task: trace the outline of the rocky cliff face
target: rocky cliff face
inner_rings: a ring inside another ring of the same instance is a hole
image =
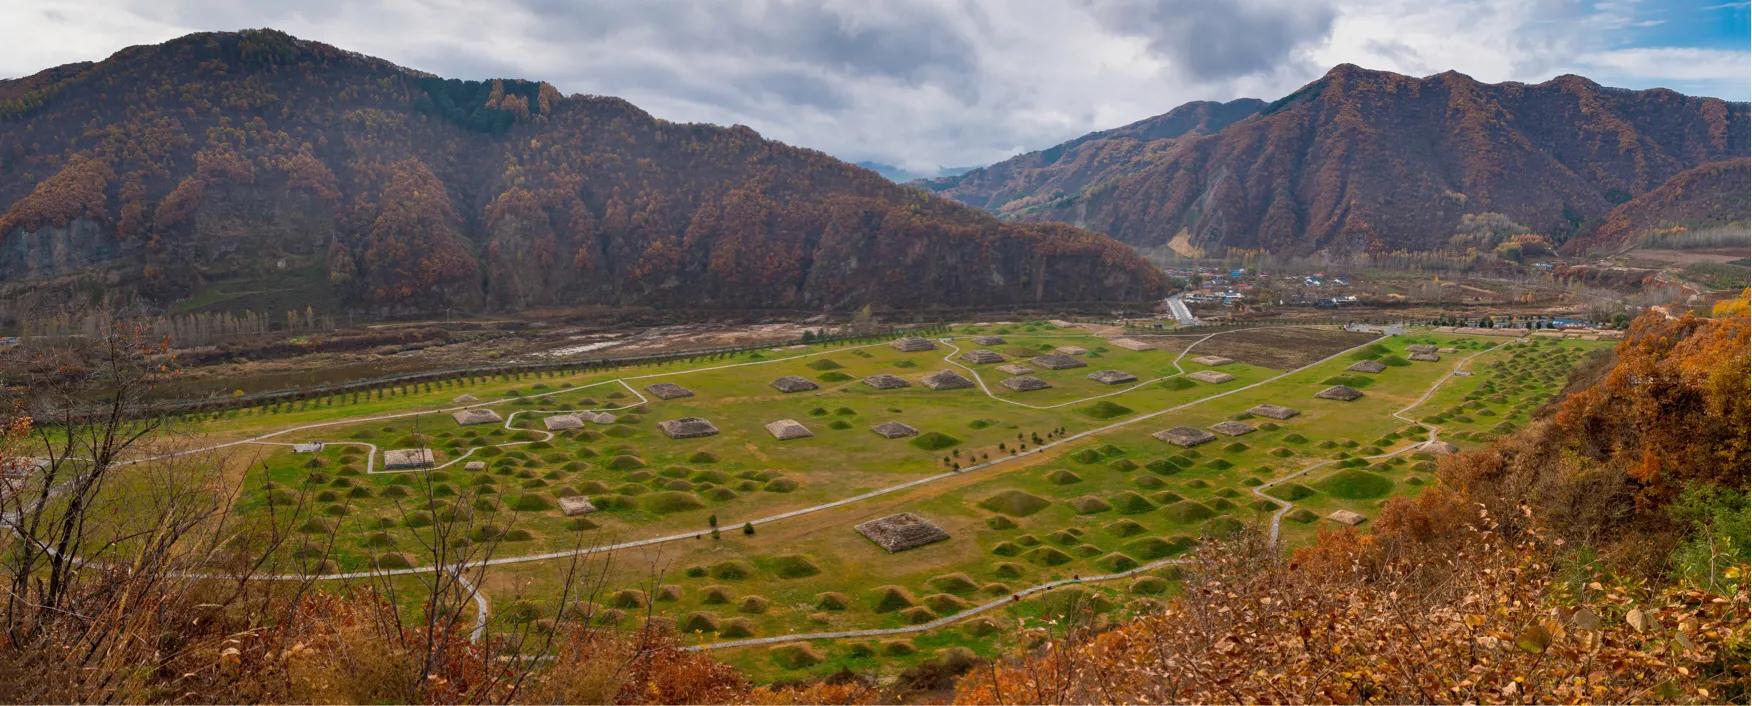
[[[1154,149],[1135,149],[1076,176],[1035,177],[1013,189],[992,191],[952,184],[940,192],[1019,220],[1057,221],[1088,227],[1141,247],[1172,244],[1188,249],[1255,248],[1288,253],[1440,249],[1466,214],[1497,213],[1559,240],[1584,232],[1617,205],[1663,184],[1676,174],[1704,163],[1748,156],[1748,105],[1657,90],[1631,91],[1602,87],[1581,77],[1564,76],[1539,84],[1484,84],[1453,71],[1421,79],[1343,65],[1308,86],[1210,134],[1189,133]],[[1027,155],[985,171],[1023,172],[1041,159]],[[1103,140],[1087,140],[1068,149],[1088,150]],[[1076,173],[1081,165],[1045,169]]]
[[[267,292],[330,306],[393,312],[459,307],[499,310],[570,304],[812,308],[981,306],[1148,298],[1164,285],[1159,273],[1120,243],[1066,226],[1004,223],[978,211],[900,186],[819,153],[764,140],[748,128],[669,124],[615,98],[563,96],[546,84],[514,80],[479,82],[445,80],[270,30],[192,35],[160,45],[129,48],[102,62],[64,67],[0,84],[0,294],[54,301],[43,292],[68,291],[96,280],[151,306],[204,305]]]

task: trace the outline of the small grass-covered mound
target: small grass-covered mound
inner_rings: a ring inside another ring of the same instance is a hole
[[[666,514],[698,509],[705,507],[704,502],[696,495],[690,492],[680,491],[663,491],[646,494],[641,497],[640,503],[646,510],[656,514]]]
[[[1139,514],[1155,509],[1155,505],[1137,493],[1129,491],[1124,491],[1111,496],[1108,503],[1121,514]]]
[[[1393,481],[1381,475],[1356,469],[1344,469],[1314,484],[1322,491],[1336,498],[1349,499],[1367,499],[1383,497],[1392,491]]]
[[[1077,408],[1077,412],[1094,419],[1107,420],[1132,413],[1134,410],[1108,400],[1102,400],[1092,404]]]
[[[809,644],[800,642],[780,644],[769,649],[769,654],[774,662],[783,668],[795,670],[810,667],[820,663],[825,660],[825,656]]]
[[[1217,517],[1206,522],[1200,529],[1203,536],[1216,538],[1232,536],[1242,530],[1244,526],[1240,521],[1229,517]]]
[[[1388,355],[1379,359],[1379,362],[1385,365],[1397,367],[1402,367],[1411,365],[1410,361],[1397,355]]]
[[[1058,566],[1068,563],[1073,560],[1072,556],[1056,548],[1048,546],[1042,546],[1028,552],[1026,558],[1031,562],[1043,566]]]
[[[1049,482],[1058,485],[1067,485],[1082,482],[1083,478],[1077,474],[1068,470],[1062,469],[1058,469],[1049,473],[1046,477]]]
[[[853,379],[853,377],[845,373],[836,371],[827,372],[817,376],[817,379],[822,382],[829,383],[845,382]]]
[[[1107,465],[1111,469],[1120,472],[1128,472],[1138,469],[1138,464],[1132,460],[1123,458],[1112,461]]]
[[[638,456],[627,454],[615,456],[608,461],[607,467],[613,470],[631,470],[645,467],[646,463]]]
[[[1172,522],[1179,524],[1191,524],[1209,519],[1218,514],[1209,507],[1194,500],[1183,500],[1164,507],[1162,513]]]
[[[1154,576],[1141,576],[1131,582],[1127,590],[1133,594],[1146,595],[1156,595],[1166,592],[1168,588],[1168,582],[1164,579]]]
[[[1234,509],[1236,505],[1228,499],[1219,497],[1213,499],[1206,503],[1208,507],[1220,513],[1225,513],[1230,510]]]
[[[836,611],[844,611],[850,606],[850,598],[846,594],[838,592],[823,592],[816,595],[814,606],[817,610]]]
[[[726,638],[738,638],[749,637],[754,634],[754,625],[749,619],[737,617],[726,621],[719,631],[719,636]]]
[[[807,364],[808,368],[818,371],[840,370],[843,366],[832,359],[822,358]]]
[[[881,613],[892,612],[915,606],[917,602],[915,597],[905,588],[893,585],[885,585],[872,590],[872,612]]]
[[[1172,459],[1158,459],[1145,464],[1145,468],[1150,471],[1162,475],[1173,475],[1178,473],[1183,469],[1183,465]]]
[[[769,611],[771,607],[771,602],[763,596],[757,595],[751,595],[743,597],[738,606],[738,610],[744,613],[755,614],[763,614]]]
[[[714,578],[721,580],[741,580],[746,579],[754,573],[754,567],[744,561],[738,560],[727,560],[712,565],[709,569],[709,574]]]
[[[998,493],[980,502],[979,507],[991,511],[1018,517],[1023,517],[1036,513],[1050,505],[1050,501],[1020,490],[1010,489]]]
[[[820,574],[821,570],[810,557],[800,554],[792,554],[775,557],[772,561],[772,572],[781,578],[790,579],[803,578]]]
[[[1286,443],[1299,444],[1305,443],[1309,440],[1307,438],[1298,433],[1292,433],[1284,436],[1283,439]]]
[[[609,602],[613,607],[628,609],[636,609],[648,606],[647,595],[644,591],[636,589],[623,589],[612,595]]]
[[[709,612],[699,611],[687,614],[677,623],[677,627],[685,633],[709,633],[718,631],[718,621],[715,615]]]
[[[1196,387],[1196,383],[1188,379],[1181,377],[1171,377],[1161,382],[1160,386],[1168,390],[1177,391]]]
[[[902,610],[898,613],[906,623],[913,625],[918,625],[926,623],[936,619],[937,615],[929,608],[921,605]]]
[[[1093,464],[1101,461],[1105,458],[1097,449],[1083,449],[1069,456],[1074,461],[1081,464]]]
[[[1011,562],[1000,562],[993,566],[993,574],[1000,578],[1017,578],[1023,575],[1025,569],[1021,565]]]
[[[1017,528],[1019,525],[1009,518],[1002,515],[997,515],[986,518],[985,523],[991,530],[1007,530]]]
[[[785,477],[779,477],[766,482],[761,488],[764,492],[783,493],[794,492],[800,485],[796,480]]]
[[[1292,502],[1304,499],[1317,494],[1315,490],[1304,485],[1293,483],[1282,485],[1265,490],[1267,494],[1279,499]]]
[[[916,653],[917,649],[910,640],[891,640],[883,642],[881,647],[881,651],[884,655],[897,657],[911,655]]]
[[[718,461],[717,457],[709,452],[704,451],[700,451],[688,456],[687,461],[691,463],[702,464],[714,463]]]
[[[967,623],[963,628],[966,634],[971,637],[978,638],[989,636],[996,633],[1000,630],[999,626],[992,620],[988,618],[978,618]]]
[[[929,451],[934,451],[953,447],[961,443],[961,439],[939,432],[925,432],[913,438],[910,443],[917,448]]]
[[[409,568],[413,566],[413,559],[408,553],[382,553],[373,558],[374,564],[381,569],[398,569]]]
[[[924,597],[923,602],[930,610],[940,615],[954,614],[966,609],[972,605],[968,601],[957,596],[947,593],[938,593]]]
[[[1102,594],[1080,586],[1066,586],[1046,592],[1042,598],[1043,606],[1048,615],[1074,615],[1084,613],[1101,613],[1113,607],[1112,602]]]
[[[1165,487],[1166,483],[1160,479],[1152,475],[1142,475],[1133,479],[1133,483],[1139,487],[1148,490],[1156,490]]]
[[[1286,514],[1283,519],[1303,524],[1311,523],[1318,519],[1318,515],[1311,511],[1305,508],[1299,508]]]
[[[1081,496],[1068,502],[1078,514],[1093,514],[1107,511],[1112,509],[1112,506],[1100,498],[1093,496]]]
[[[1140,564],[1137,560],[1124,553],[1114,552],[1103,556],[1093,561],[1096,565],[1112,573],[1117,573],[1135,568]]]
[[[1122,551],[1131,556],[1146,561],[1151,561],[1167,557],[1185,550],[1190,546],[1190,540],[1183,537],[1166,538],[1156,537],[1145,537],[1128,542],[1121,547]]]
[[[1022,552],[1022,548],[1012,542],[1004,541],[994,546],[991,551],[994,555],[1001,556],[1016,556]]]
[[[933,588],[941,592],[956,594],[964,594],[973,592],[978,589],[978,584],[968,574],[957,572],[933,577],[926,582]]]
[[[1106,531],[1118,537],[1127,537],[1134,536],[1148,532],[1147,527],[1133,520],[1127,519],[1123,519],[1105,526]]]

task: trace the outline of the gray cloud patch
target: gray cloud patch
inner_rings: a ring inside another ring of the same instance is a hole
[[[1146,38],[1152,50],[1195,78],[1206,80],[1223,79],[1268,70],[1286,62],[1298,49],[1327,37],[1337,13],[1326,1],[1307,0],[1089,0],[1090,9],[1110,31]]]

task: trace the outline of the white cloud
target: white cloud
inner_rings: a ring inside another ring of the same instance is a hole
[[[100,59],[127,45],[162,41],[188,32],[269,26],[444,76],[465,78],[518,77],[550,81],[566,92],[619,95],[664,119],[746,124],[767,136],[855,160],[880,161],[916,170],[982,164],[1160,113],[1191,99],[1278,98],[1342,62],[1421,75],[1454,69],[1486,81],[1541,81],[1563,72],[1581,73],[1608,85],[1667,86],[1744,100],[1748,73],[1745,52],[1674,47],[1625,47],[1613,39],[1656,20],[1638,1],[1596,2],[1561,0],[1230,0],[984,0],[736,0],[510,0],[494,4],[447,0],[285,0],[235,4],[212,0],[44,1],[0,2],[0,25],[12,30],[0,50],[0,75],[24,75],[55,64]]]

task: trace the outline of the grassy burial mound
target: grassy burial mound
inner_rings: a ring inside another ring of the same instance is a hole
[[[978,506],[984,509],[1016,517],[1026,517],[1048,507],[1051,503],[1047,500],[1017,489],[1011,489],[1002,491],[979,502]]]
[[[1319,481],[1314,484],[1319,490],[1335,498],[1348,499],[1370,499],[1384,497],[1391,492],[1394,484],[1392,480],[1376,473],[1355,469],[1343,469]]]

